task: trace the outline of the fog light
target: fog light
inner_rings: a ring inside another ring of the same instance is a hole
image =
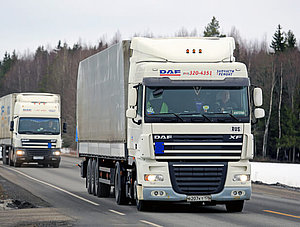
[[[236,174],[238,175],[234,175],[233,181],[239,181],[243,183],[247,182],[245,181],[250,181],[250,174]]]
[[[158,181],[164,181],[164,177],[160,174],[145,174],[144,176],[144,180],[147,181],[151,182]]]
[[[26,153],[22,150],[17,150],[16,153],[16,155],[21,156],[25,154]]]

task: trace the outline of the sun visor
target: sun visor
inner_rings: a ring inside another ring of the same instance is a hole
[[[160,78],[144,78],[143,81],[143,85],[150,87],[180,87],[202,86],[209,87],[223,87],[246,86],[250,86],[250,80],[247,78],[226,78],[223,80],[171,80],[171,79],[167,77],[164,77]]]

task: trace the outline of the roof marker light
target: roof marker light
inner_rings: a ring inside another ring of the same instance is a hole
[[[186,53],[189,54],[189,49],[186,49]]]
[[[202,49],[199,49],[199,53],[201,54],[202,53]]]
[[[194,48],[193,51],[194,55],[196,52],[196,50]]]

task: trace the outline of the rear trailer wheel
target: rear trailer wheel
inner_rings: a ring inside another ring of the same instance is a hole
[[[119,162],[116,163],[115,171],[114,186],[116,203],[119,205],[126,204],[128,203],[128,201],[126,197],[126,191],[125,182],[124,171],[122,171],[122,168]]]
[[[93,160],[92,163],[92,193],[93,195],[97,195],[98,181],[98,180],[96,179],[98,175],[98,179],[99,178],[96,165],[97,165],[97,161],[95,160]]]
[[[92,184],[91,180],[92,176],[91,177],[92,173],[92,161],[93,160],[89,159],[87,167],[87,170],[86,183],[87,190],[89,194],[92,194],[92,187],[91,183]]]
[[[228,202],[225,204],[227,212],[241,212],[243,209],[244,204],[244,200],[240,200],[238,201],[234,201]]]

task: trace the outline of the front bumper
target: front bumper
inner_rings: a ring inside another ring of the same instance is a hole
[[[176,193],[172,188],[162,187],[163,188],[142,187],[143,193],[143,200],[154,201],[185,202],[187,201],[187,195],[183,194]],[[225,187],[221,192],[216,194],[212,194],[212,202],[220,202],[220,203],[229,201],[240,200],[249,200],[252,192],[251,187]],[[234,195],[235,193],[233,192],[242,192],[242,195]],[[154,195],[153,191],[158,191],[158,196]],[[163,196],[159,196],[160,192],[164,192]]]
[[[15,162],[18,163],[30,163],[49,164],[56,164],[60,163],[61,159],[61,156],[59,155],[54,155],[53,152],[55,151],[59,151],[59,149],[44,149],[46,150],[40,149],[21,149],[25,152],[24,153],[23,155],[15,155]]]

